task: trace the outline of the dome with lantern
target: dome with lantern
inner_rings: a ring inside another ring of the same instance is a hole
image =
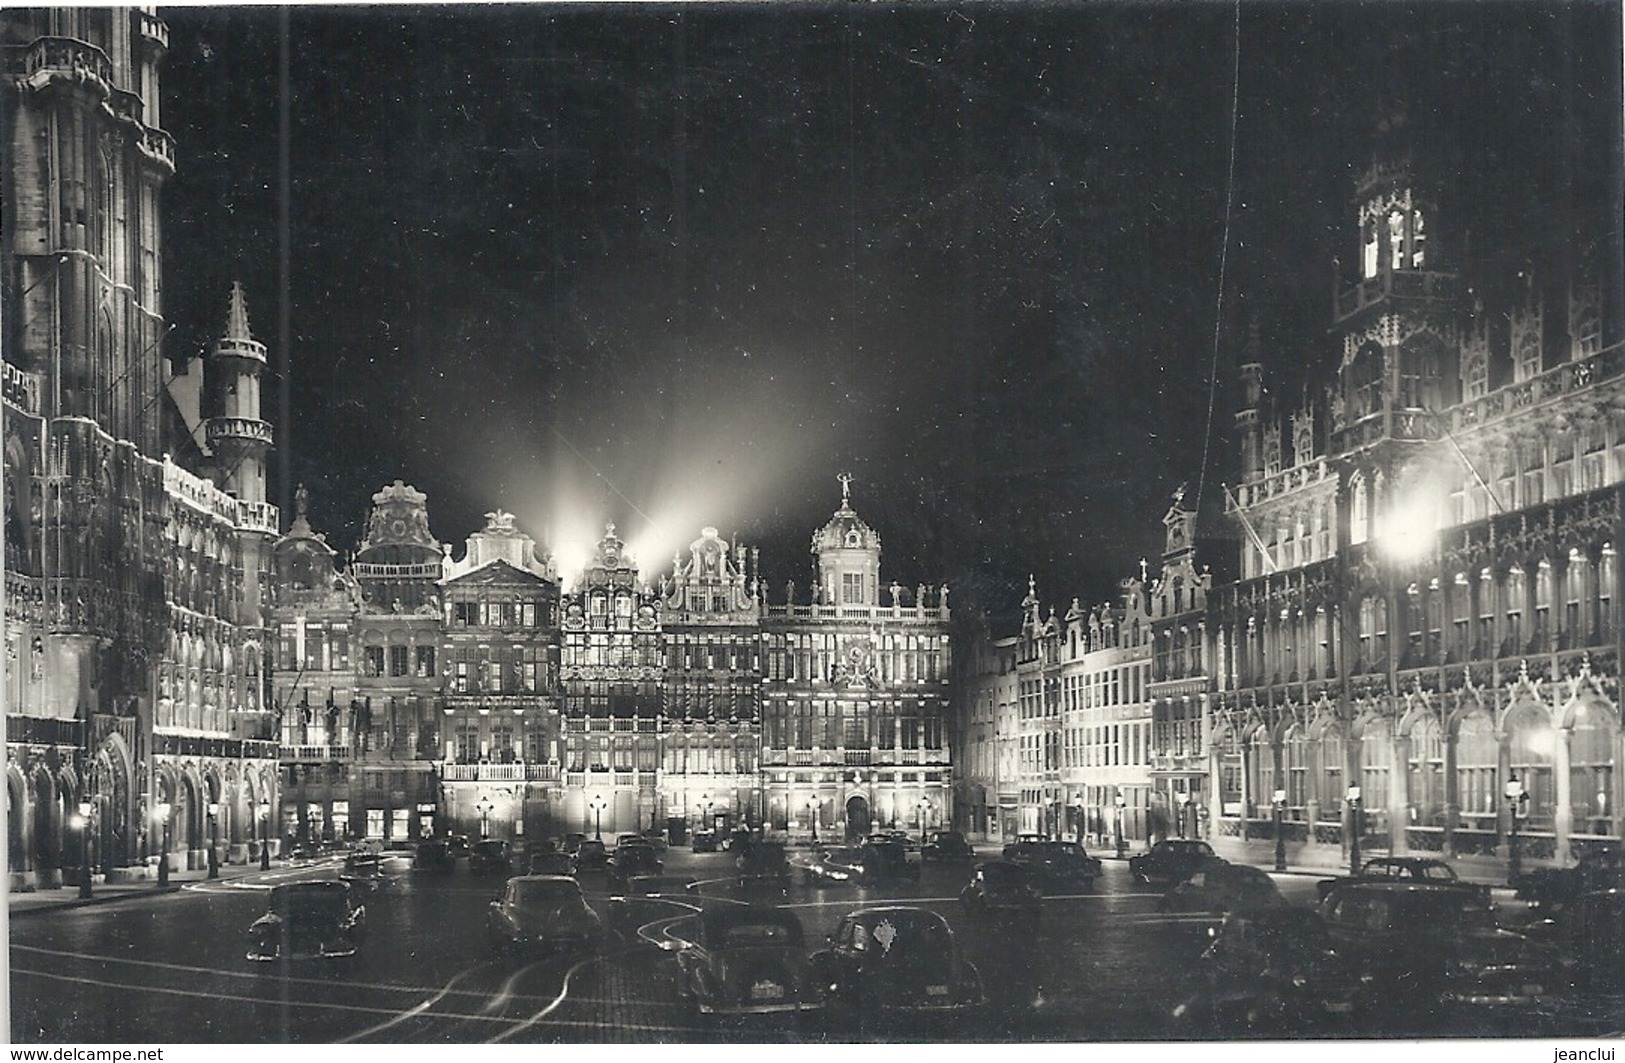
[[[842,502],[829,521],[813,535],[811,551],[817,558],[819,577],[815,592],[815,601],[830,605],[879,605],[879,588],[881,543],[879,535],[862,520],[851,506],[850,495],[851,475],[843,473],[838,479],[842,487]]]

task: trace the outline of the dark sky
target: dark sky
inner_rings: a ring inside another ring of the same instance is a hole
[[[851,470],[855,506],[883,534],[885,579],[952,583],[958,604],[1008,613],[1035,572],[1046,600],[1098,600],[1159,548],[1168,493],[1187,480],[1212,534],[1225,534],[1220,483],[1237,479],[1231,431],[1235,350],[1256,319],[1279,394],[1336,361],[1327,331],[1335,254],[1353,263],[1352,175],[1370,157],[1379,118],[1401,109],[1443,195],[1433,246],[1493,298],[1525,264],[1559,277],[1583,241],[1620,245],[1619,5],[1492,2],[1243,4],[1233,5],[1201,3],[566,5],[291,10],[291,426],[277,425],[318,525],[340,547],[354,545],[371,492],[399,477],[428,493],[434,533],[458,544],[497,505],[568,554],[608,518],[650,560],[664,559],[708,523],[759,547],[773,588],[809,577],[808,537],[839,501],[836,473]],[[220,325],[229,281],[244,280],[258,338],[278,344],[278,16],[275,8],[172,8],[163,120],[178,139],[180,172],[166,191],[166,306],[179,350],[199,349]]]

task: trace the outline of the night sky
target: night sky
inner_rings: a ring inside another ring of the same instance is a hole
[[[1006,618],[1034,572],[1046,601],[1100,601],[1159,548],[1169,493],[1187,481],[1209,535],[1226,536],[1220,482],[1235,482],[1233,367],[1250,322],[1256,321],[1278,398],[1336,363],[1328,333],[1334,255],[1353,266],[1353,175],[1370,158],[1381,119],[1400,112],[1443,196],[1432,243],[1493,306],[1522,268],[1561,278],[1579,246],[1620,246],[1620,15],[1616,3],[1244,3],[1228,3],[569,6],[296,8],[291,12],[291,427],[292,478],[310,488],[312,522],[343,550],[355,545],[372,492],[399,477],[429,494],[432,531],[457,545],[498,505],[568,557],[611,520],[655,571],[708,524],[760,548],[773,596],[811,573],[808,538],[840,501],[836,473],[852,471],[854,506],[883,535],[885,580],[952,584],[955,606]],[[278,12],[268,8],[171,8],[163,124],[178,138],[180,172],[166,189],[166,307],[175,351],[200,350],[221,325],[229,282],[243,279],[257,338],[278,343]],[[1227,571],[1230,548],[1203,559]]]

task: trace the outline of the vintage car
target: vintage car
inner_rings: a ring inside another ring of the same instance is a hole
[[[405,864],[404,857],[358,852],[347,857],[339,879],[358,895],[376,894],[393,890],[399,885],[398,873]]]
[[[1282,905],[1234,912],[1212,931],[1213,939],[1192,975],[1193,990],[1174,1010],[1175,1019],[1197,1030],[1251,1028],[1272,1032],[1293,1029],[1321,1029],[1328,1019],[1366,1011],[1370,980],[1359,965],[1334,949],[1322,918],[1314,910]]]
[[[642,831],[640,836],[643,841],[654,848],[658,854],[668,851],[669,845],[663,831],[656,829]]]
[[[691,850],[696,853],[708,853],[717,852],[720,846],[719,834],[714,830],[704,829],[694,831],[691,837]]]
[[[456,870],[456,859],[448,843],[442,840],[425,840],[417,845],[413,855],[413,870],[445,872]]]
[[[863,847],[862,853],[863,881],[866,885],[900,881],[918,881],[921,873],[919,862],[909,859],[907,851],[895,841],[878,843],[870,842]]]
[[[462,834],[450,834],[447,839],[447,843],[454,857],[466,857],[471,854],[472,846],[468,837]]]
[[[1158,902],[1159,911],[1181,913],[1201,913],[1215,915],[1282,906],[1287,903],[1269,874],[1254,867],[1215,860],[1193,873],[1187,880],[1174,886]]]
[[[628,881],[635,876],[658,875],[663,869],[663,863],[653,848],[643,844],[623,844],[618,846],[608,864],[609,882],[613,889],[624,889]]]
[[[1004,859],[1030,868],[1044,880],[1045,887],[1052,893],[1069,888],[1088,889],[1101,874],[1100,859],[1089,855],[1078,842],[1038,841],[1018,841],[1004,847]]]
[[[791,869],[783,842],[754,839],[736,841],[734,848],[736,869],[741,880],[770,878],[781,881],[789,881]]]
[[[1147,852],[1133,856],[1129,861],[1130,872],[1137,881],[1148,884],[1171,886],[1183,882],[1203,866],[1218,859],[1210,845],[1205,841],[1181,839],[1165,839],[1158,842]]]
[[[261,961],[348,957],[354,954],[365,937],[365,907],[357,902],[354,892],[342,881],[323,880],[279,884],[271,888],[267,910],[248,927],[250,942],[247,959]]]
[[[708,909],[683,922],[681,931],[673,932],[680,942],[677,953],[680,991],[691,998],[702,1014],[743,1014],[815,1010],[823,1008],[823,998],[810,974],[801,922],[793,912],[780,908],[724,906]]]
[[[935,833],[921,850],[921,861],[936,860],[940,861],[957,860],[970,860],[975,858],[975,851],[969,844],[962,833],[951,831],[944,831]]]
[[[596,839],[583,839],[578,844],[574,854],[576,858],[578,871],[602,871],[608,869],[610,856],[603,842]]]
[[[577,864],[575,855],[558,850],[549,850],[530,854],[528,865],[528,873],[532,875],[554,875],[575,876]]]
[[[838,1010],[873,1016],[893,1014],[959,1011],[981,1007],[986,999],[979,971],[963,954],[947,921],[937,913],[917,907],[887,906],[856,910],[843,917],[829,940],[829,947],[813,954],[809,961],[827,1002]]]
[[[509,843],[502,840],[486,839],[475,843],[469,857],[469,871],[474,874],[499,874],[506,875],[511,872],[512,864]]]
[[[1316,887],[1320,899],[1324,900],[1334,889],[1354,882],[1403,880],[1445,884],[1477,889],[1482,888],[1461,881],[1453,867],[1442,859],[1426,857],[1395,857],[1389,856],[1371,859],[1362,864],[1358,875],[1336,877],[1317,882]]]
[[[848,884],[858,885],[864,881],[863,848],[859,847],[838,846],[825,848],[812,861],[802,866],[803,880],[810,885],[821,886]]]
[[[563,851],[575,855],[583,841],[587,840],[585,834],[580,832],[571,832],[564,835],[559,842],[559,848]]]
[[[488,937],[493,947],[500,949],[547,949],[596,948],[602,944],[603,930],[599,917],[584,899],[579,882],[567,876],[527,875],[509,879],[501,895],[488,906],[486,924]]]
[[[1561,908],[1588,894],[1615,887],[1625,887],[1625,848],[1609,845],[1588,849],[1582,852],[1576,865],[1563,868],[1535,868],[1511,877],[1509,883],[1516,891],[1517,896],[1545,909]]]
[[[1552,946],[1496,925],[1493,911],[1478,892],[1445,885],[1406,881],[1354,883],[1332,891],[1320,908],[1334,947],[1365,967],[1382,1007],[1395,1010],[1460,1006],[1533,1006],[1566,988],[1569,977]]]
[[[988,861],[976,868],[969,883],[961,891],[960,900],[966,910],[975,913],[1013,913],[1033,915],[1040,914],[1043,894],[1042,878],[1039,873],[1029,866],[1008,861]]]

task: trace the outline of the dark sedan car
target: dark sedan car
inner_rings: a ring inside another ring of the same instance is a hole
[[[1560,868],[1534,868],[1512,877],[1509,884],[1515,888],[1518,897],[1527,900],[1544,909],[1561,909],[1588,894],[1616,887],[1625,887],[1625,848],[1611,845],[1584,850],[1575,866]]]
[[[577,880],[564,876],[533,875],[510,878],[501,896],[490,904],[487,913],[487,934],[494,948],[596,948],[602,943],[603,929],[598,914],[586,903]]]
[[[511,856],[508,842],[500,840],[487,839],[476,842],[469,856],[469,871],[475,874],[499,874],[508,875],[511,871]]]
[[[1006,861],[990,861],[977,867],[970,882],[961,890],[960,899],[967,911],[978,913],[1012,913],[1036,915],[1040,912],[1043,893],[1040,875],[1028,866]]]
[[[1322,880],[1315,885],[1320,898],[1324,900],[1334,889],[1351,883],[1373,881],[1412,881],[1452,885],[1475,889],[1480,888],[1461,881],[1451,865],[1439,858],[1413,857],[1380,857],[1365,861],[1357,876],[1343,876]]]
[[[532,875],[555,875],[574,876],[576,872],[576,858],[571,854],[558,850],[532,853],[529,858],[528,873]]]
[[[1042,841],[1022,841],[1006,846],[1003,852],[1004,859],[1030,868],[1042,878],[1047,888],[1052,892],[1073,888],[1089,889],[1102,872],[1101,860],[1088,854],[1081,845],[1071,842],[1046,840]]]
[[[1149,851],[1131,857],[1129,863],[1131,873],[1138,881],[1149,884],[1172,886],[1184,881],[1205,865],[1218,859],[1211,846],[1203,840],[1166,839],[1156,843]]]
[[[250,942],[247,959],[259,961],[346,957],[354,954],[365,937],[365,907],[357,903],[352,889],[342,881],[324,880],[280,884],[271,889],[267,910],[247,929]]]
[[[945,831],[936,833],[921,850],[921,860],[928,861],[970,860],[975,858],[975,851],[960,832]]]
[[[919,907],[887,906],[859,910],[845,915],[830,938],[830,947],[814,954],[810,961],[827,1000],[834,1007],[861,1015],[951,1012],[977,1008],[986,1000],[979,971],[962,953],[951,928],[943,916]]]
[[[781,908],[726,906],[706,910],[684,922],[677,954],[682,992],[692,998],[702,1014],[745,1014],[817,1010],[824,1006],[817,982],[810,976],[802,926],[794,913]]]
[[[718,851],[720,843],[718,833],[714,830],[702,829],[694,832],[691,837],[691,848],[694,853],[710,853]]]
[[[901,845],[894,841],[879,843],[872,842],[864,846],[862,851],[863,881],[872,884],[901,881],[919,881],[921,871],[919,862],[909,859],[907,852]]]
[[[1255,1028],[1270,1032],[1298,1028],[1320,1028],[1328,1018],[1353,1015],[1366,1009],[1369,978],[1358,965],[1333,947],[1324,922],[1314,910],[1280,905],[1227,915],[1193,973],[1194,991],[1175,1009],[1174,1017],[1199,1029]]]
[[[1496,925],[1493,913],[1476,891],[1416,882],[1356,883],[1334,890],[1320,908],[1334,946],[1365,965],[1374,978],[1374,989],[1385,994],[1382,1003],[1396,1010],[1444,1007],[1520,1007],[1534,1005],[1564,989],[1567,979],[1554,949]]]
[[[413,855],[413,870],[443,872],[455,870],[456,858],[447,842],[436,840],[427,840],[418,844]]]
[[[593,839],[585,839],[578,843],[574,854],[576,858],[578,871],[602,871],[608,869],[610,858],[609,852],[601,840]]]
[[[624,889],[628,881],[635,876],[658,875],[663,869],[663,864],[653,847],[640,844],[623,844],[617,848],[608,865],[609,879],[612,888]]]
[[[1226,913],[1282,906],[1286,903],[1275,883],[1267,873],[1255,867],[1215,861],[1198,870],[1185,881],[1171,888],[1159,902],[1159,911],[1221,915]]]
[[[741,879],[770,879],[787,882],[791,873],[790,866],[784,844],[780,842],[755,839],[735,841],[734,849],[736,853],[735,866]]]

